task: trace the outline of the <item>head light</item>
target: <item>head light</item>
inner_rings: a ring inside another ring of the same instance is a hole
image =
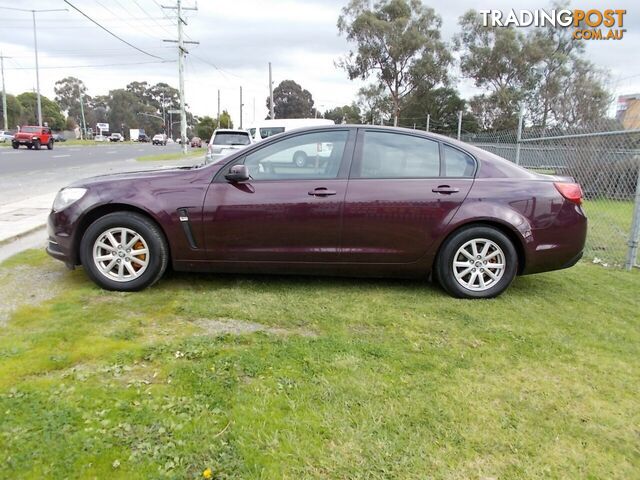
[[[88,189],[82,188],[64,188],[58,192],[53,204],[53,210],[57,212],[62,210],[66,208],[83,197],[87,190]]]

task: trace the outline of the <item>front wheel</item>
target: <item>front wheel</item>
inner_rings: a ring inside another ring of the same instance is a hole
[[[155,223],[140,214],[129,212],[115,212],[102,217],[91,224],[82,237],[80,248],[81,261],[90,278],[104,289],[122,291],[138,291],[150,286],[161,278],[168,264],[169,252],[163,233]]]
[[[511,284],[518,270],[518,262],[517,253],[514,246],[507,236],[498,230],[490,227],[479,226],[463,229],[453,234],[444,244],[436,259],[435,272],[442,287],[451,295],[458,298],[492,298],[498,296]]]
[[[17,142],[12,142],[12,148],[14,149],[18,149],[19,147],[19,143]]]
[[[40,141],[38,140],[34,140],[33,144],[33,148],[36,150],[40,150],[41,146]]]

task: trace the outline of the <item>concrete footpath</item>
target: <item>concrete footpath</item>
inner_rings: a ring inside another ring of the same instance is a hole
[[[25,235],[37,229],[43,228],[46,224],[48,215],[58,190],[55,191],[0,205],[0,244],[6,243]]]

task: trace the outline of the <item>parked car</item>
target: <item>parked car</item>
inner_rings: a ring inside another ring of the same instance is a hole
[[[155,145],[161,145],[166,146],[167,144],[167,136],[163,134],[155,134],[152,140],[152,144]]]
[[[46,126],[41,127],[39,126],[23,126],[14,136],[12,140],[12,146],[14,149],[18,149],[20,145],[24,145],[29,149],[39,150],[42,146],[46,146],[49,150],[53,149],[54,141],[52,133],[50,128]]]
[[[303,274],[328,274],[360,276],[434,278],[454,297],[483,298],[499,296],[517,276],[571,267],[582,257],[588,222],[581,206],[582,190],[572,179],[533,173],[488,152],[444,136],[390,127],[337,125],[292,131],[255,143],[214,163],[196,167],[107,175],[76,182],[58,193],[48,220],[48,253],[71,267],[82,264],[89,277],[106,290],[134,291],[148,287],[160,279],[170,261],[174,270]],[[324,166],[310,165],[302,168],[270,161],[286,153],[316,145],[330,146],[330,153]]]
[[[206,162],[214,162],[230,154],[237,150],[244,148],[252,143],[250,133],[244,130],[222,129],[215,129],[209,142],[206,158]]]
[[[192,139],[190,141],[190,146],[193,148],[201,148],[202,146],[202,142],[201,138],[196,136],[197,137],[192,137]]]
[[[146,134],[142,133],[138,135],[138,142],[148,143],[150,140],[150,139]]]
[[[109,137],[105,136],[101,134],[98,134],[94,136],[94,141],[99,142],[104,142],[109,141]]]
[[[109,137],[109,141],[112,142],[120,142],[124,141],[124,137],[119,133],[112,133]]]
[[[3,143],[8,141],[12,141],[14,137],[14,132],[7,130],[0,130],[0,143]]]
[[[52,135],[54,142],[66,142],[66,138],[61,134],[60,133],[56,133]]]

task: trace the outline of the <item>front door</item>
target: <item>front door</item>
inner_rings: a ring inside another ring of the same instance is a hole
[[[342,261],[357,263],[409,263],[417,261],[429,252],[435,240],[450,221],[470,190],[475,170],[475,160],[461,151],[431,139],[420,136],[390,131],[361,129],[345,202],[343,222]]]
[[[211,184],[206,195],[204,209],[205,240],[209,258],[216,261],[285,262],[328,262],[337,260],[339,250],[342,209],[347,185],[347,173],[354,142],[348,138],[356,133],[346,128],[337,128],[290,136],[252,152],[237,162],[246,164],[252,179],[241,183],[228,182],[222,177]]]

